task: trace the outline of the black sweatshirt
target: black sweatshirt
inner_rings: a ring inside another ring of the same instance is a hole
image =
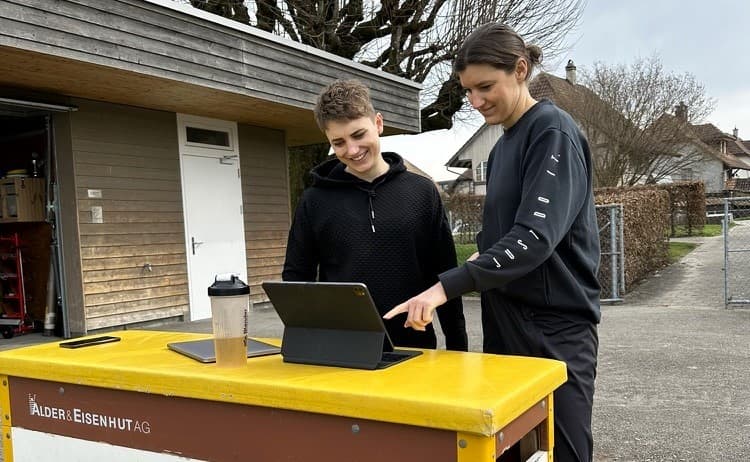
[[[369,183],[346,172],[345,165],[333,158],[312,170],[314,185],[306,189],[297,207],[288,240],[283,280],[298,281],[360,282],[367,285],[381,315],[436,283],[438,274],[456,266],[455,246],[438,191],[430,180],[407,171],[400,156],[394,153],[382,153],[390,167],[388,172]],[[439,321],[446,338],[446,348],[467,351],[468,343],[461,299],[457,298],[448,302],[438,310]],[[406,314],[384,322],[395,345],[435,349],[437,339],[431,323],[425,333],[403,327]]]
[[[487,172],[487,185],[482,232],[476,237],[480,256],[477,260],[441,274],[440,278],[449,299],[473,290],[485,291],[496,290],[497,294],[539,311],[565,315],[596,322],[600,320],[598,269],[600,254],[598,231],[592,188],[592,164],[588,144],[571,117],[547,100],[542,100],[529,109],[497,142],[490,155]]]

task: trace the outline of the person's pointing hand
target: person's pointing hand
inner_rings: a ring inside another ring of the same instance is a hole
[[[410,327],[416,330],[424,331],[426,326],[432,322],[434,310],[439,306],[445,303],[447,299],[442,283],[438,282],[430,288],[395,307],[383,316],[386,319],[391,319],[397,315],[403,313],[407,313],[407,318],[403,327]]]

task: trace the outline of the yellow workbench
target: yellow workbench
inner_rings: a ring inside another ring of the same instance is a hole
[[[209,337],[201,334],[129,330],[115,333],[122,341],[77,349],[64,349],[53,343],[0,352],[0,405],[2,417],[4,462],[101,461],[115,462],[152,461],[461,461],[492,461],[521,438],[532,436],[545,459],[551,462],[553,441],[552,392],[566,380],[565,363],[546,359],[426,350],[424,354],[386,369],[371,371],[284,363],[280,355],[251,358],[243,369],[221,369],[212,364],[203,364],[166,349],[166,343]]]

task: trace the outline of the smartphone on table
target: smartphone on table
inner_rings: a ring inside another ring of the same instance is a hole
[[[62,342],[58,345],[63,348],[71,348],[71,349],[84,347],[97,345],[114,342],[120,341],[120,337],[112,336],[99,336],[82,339]]]

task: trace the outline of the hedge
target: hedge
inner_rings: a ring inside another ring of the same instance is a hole
[[[674,234],[676,226],[685,226],[688,234],[701,230],[705,223],[706,213],[705,186],[701,181],[660,185],[649,185],[613,188],[599,188],[595,190],[595,201],[597,205],[622,204],[624,217],[625,281],[626,288],[652,272],[668,264],[668,237]],[[457,243],[474,243],[474,237],[481,227],[484,196],[456,195],[445,199],[446,210],[450,212],[454,224],[460,221],[461,225],[454,234],[454,238]],[[611,284],[611,265],[601,265],[599,277],[604,288]],[[602,246],[608,246],[609,232],[602,232]]]

